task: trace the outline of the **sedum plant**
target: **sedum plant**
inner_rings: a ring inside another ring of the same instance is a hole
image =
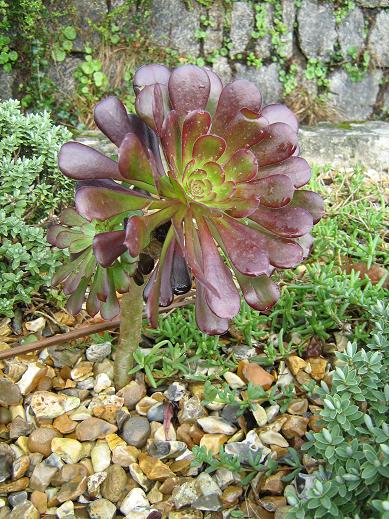
[[[152,327],[158,326],[158,307],[171,305],[175,294],[183,294],[190,290],[193,276],[196,282],[196,321],[201,330],[212,335],[227,332],[229,320],[238,313],[240,306],[240,290],[247,303],[257,311],[267,311],[279,299],[279,289],[270,277],[275,268],[294,268],[308,255],[312,242],[310,231],[323,214],[322,200],[316,193],[300,189],[310,178],[310,167],[299,155],[296,117],[287,107],[279,104],[263,106],[261,95],[253,83],[238,79],[223,87],[217,74],[193,65],[184,65],[171,71],[163,65],[145,65],[134,75],[135,105],[137,115],[128,115],[123,104],[116,97],[108,97],[96,106],[94,115],[97,126],[118,148],[118,160],[114,161],[95,150],[76,142],[65,143],[59,154],[59,168],[67,176],[78,181],[74,210],[65,214],[60,225],[51,228],[49,238],[51,243],[72,252],[72,263],[61,268],[54,282],[63,282],[66,293],[70,295],[69,310],[79,312],[87,292],[86,309],[93,315],[100,311],[104,318],[111,318],[120,312],[116,292],[131,293],[122,299],[121,315],[123,324],[121,337],[128,346],[128,337],[134,334],[134,325],[124,331],[124,327],[141,309],[141,304],[126,313],[125,308],[139,300],[139,287],[150,273],[143,292],[147,315]]]

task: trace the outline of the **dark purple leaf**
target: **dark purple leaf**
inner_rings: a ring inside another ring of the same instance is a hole
[[[178,171],[181,167],[181,135],[178,118],[178,115],[176,111],[171,111],[166,117],[163,124],[161,137],[161,141],[166,159],[170,167],[174,170]]]
[[[212,124],[212,133],[218,134],[222,134],[229,123],[238,113],[241,109],[246,108],[259,114],[261,109],[262,101],[261,95],[256,86],[252,83],[243,79],[238,79],[227,85],[222,90]]]
[[[172,302],[174,298],[173,288],[172,285],[171,280],[173,265],[174,254],[175,244],[175,240],[172,240],[167,250],[166,255],[163,262],[163,267],[161,264],[161,271],[160,275],[161,279],[160,284],[160,288],[159,305],[163,307],[169,306]]]
[[[128,211],[141,209],[150,203],[150,199],[133,191],[118,186],[118,188],[92,187],[82,187],[76,194],[76,207],[78,212],[83,216],[90,221],[94,219],[100,220],[104,220]]]
[[[227,144],[226,154],[226,158],[231,157],[236,150],[249,148],[261,140],[264,133],[264,129],[268,126],[267,120],[256,113],[246,109],[241,109],[231,121],[225,129],[220,135],[224,138]]]
[[[296,132],[298,131],[298,122],[296,117],[294,113],[285,105],[276,103],[278,104],[271,104],[264,107],[262,111],[262,116],[266,118],[270,124],[281,122],[287,124]]]
[[[244,298],[249,306],[258,311],[264,311],[268,310],[276,303],[280,296],[279,290],[277,286],[270,278],[265,275],[260,276],[255,278],[251,277],[243,276],[237,273],[237,279],[242,291]]]
[[[297,146],[297,136],[293,129],[289,125],[280,122],[269,125],[264,131],[262,140],[261,140],[251,148],[257,159],[259,168],[271,164],[283,161],[293,155],[294,152]]]
[[[174,294],[179,295],[185,294],[191,289],[192,285],[192,279],[188,267],[184,258],[180,247],[176,241],[173,259],[173,263],[171,275],[171,284]]]
[[[182,133],[182,149],[183,163],[185,164],[192,159],[193,147],[197,138],[208,133],[211,122],[211,118],[209,113],[201,110],[197,110],[189,113],[184,119]]]
[[[128,132],[132,131],[126,108],[118,98],[114,96],[109,96],[97,104],[94,111],[94,119],[97,126],[114,144],[119,147],[123,138]]]
[[[125,230],[121,231],[113,231],[96,234],[93,240],[93,249],[97,262],[101,264],[104,267],[108,267],[120,256],[125,252],[127,248],[124,244],[125,234]]]
[[[77,180],[98,179],[110,179],[123,180],[120,174],[117,163],[96,150],[78,142],[71,141],[64,144],[61,148],[58,159],[58,165],[63,174],[69,177]]]
[[[258,178],[265,178],[274,175],[281,174],[286,175],[289,177],[296,188],[303,186],[308,182],[311,176],[311,171],[307,162],[302,157],[291,157],[283,161],[275,164],[262,167],[258,169]]]
[[[313,223],[316,224],[322,217],[324,213],[324,206],[322,198],[316,193],[311,191],[305,190],[299,190],[295,192],[291,205],[301,207],[306,210],[312,215],[313,219]]]
[[[154,180],[152,168],[145,150],[142,144],[135,134],[131,133],[128,133],[123,140],[119,149],[119,160],[118,164],[121,175],[127,180],[136,180],[153,186]]]
[[[173,109],[176,110],[179,116],[185,115],[191,111],[201,109],[205,109],[209,98],[210,90],[210,80],[208,75],[203,69],[191,64],[186,64],[174,69],[170,77],[168,85],[170,99]]]
[[[221,238],[224,250],[237,270],[243,274],[251,276],[257,276],[267,272],[269,265],[269,261],[267,251],[267,241],[265,237],[255,230],[250,228],[246,225],[242,224],[230,217],[225,216],[218,218],[214,218],[212,222]]]
[[[276,209],[260,206],[254,213],[250,215],[250,219],[254,221],[266,229],[279,236],[289,238],[302,236],[303,235],[309,233],[313,225],[313,220],[311,214],[307,211],[299,207],[291,207],[290,205]]]
[[[72,294],[68,300],[66,306],[67,311],[72,315],[76,315],[81,311],[84,300],[86,289],[88,285],[88,279],[82,278],[76,290]]]
[[[243,193],[252,193],[258,196],[260,200],[260,204],[267,207],[278,208],[287,205],[292,199],[294,192],[294,187],[289,177],[285,175],[275,175],[239,185],[237,191],[237,196],[243,196]]]
[[[208,102],[206,108],[207,112],[208,112],[212,115],[214,114],[216,109],[221,92],[223,88],[222,82],[218,75],[214,73],[211,69],[206,68],[205,71],[209,77],[210,83],[210,90]]]
[[[218,317],[210,308],[205,299],[204,289],[199,283],[196,288],[195,315],[197,324],[200,329],[201,330],[209,335],[220,335],[226,333],[228,329],[229,320]]]
[[[267,251],[268,249],[270,263],[276,267],[281,268],[292,268],[296,266],[304,259],[302,247],[297,243],[295,241],[282,239],[269,236],[267,238]]]
[[[100,303],[100,311],[102,318],[106,320],[110,320],[117,316],[120,311],[120,306],[116,294],[113,277],[112,269],[106,269],[106,282],[108,286],[108,295],[106,301]]]
[[[157,83],[167,86],[171,72],[165,65],[157,64],[148,64],[140,67],[136,72],[133,79],[133,85],[135,93],[137,94],[141,91],[143,87],[156,84]]]
[[[92,317],[94,317],[100,310],[100,302],[98,298],[97,297],[95,284],[93,283],[90,289],[86,303],[86,310],[88,314]]]

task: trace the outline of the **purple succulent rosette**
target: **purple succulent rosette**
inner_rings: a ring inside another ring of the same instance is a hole
[[[76,214],[87,224],[106,225],[106,232],[94,234],[89,246],[100,270],[122,270],[129,276],[135,273],[123,266],[133,263],[147,248],[153,235],[160,229],[166,228],[160,256],[145,288],[147,315],[152,326],[157,326],[159,305],[166,306],[172,303],[175,294],[190,290],[192,275],[196,281],[196,317],[199,328],[209,334],[221,334],[227,330],[229,320],[238,313],[240,306],[239,287],[247,304],[259,311],[267,311],[279,299],[279,289],[270,277],[275,268],[293,268],[308,256],[312,241],[310,230],[323,214],[322,200],[315,192],[299,189],[310,180],[310,169],[306,161],[298,156],[297,119],[287,107],[280,104],[262,105],[261,94],[252,82],[237,79],[224,87],[216,73],[193,65],[183,65],[171,71],[163,65],[145,65],[136,72],[134,82],[136,115],[128,115],[124,106],[116,97],[108,97],[95,107],[96,126],[118,147],[118,162],[114,161],[95,150],[77,142],[66,143],[59,153],[59,167],[64,174],[79,181],[76,197]],[[95,291],[95,300],[105,304],[116,285],[111,283],[111,289]],[[72,282],[68,294],[76,286]]]

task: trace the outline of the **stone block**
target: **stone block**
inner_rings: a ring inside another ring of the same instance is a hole
[[[2,70],[0,70],[0,100],[5,100],[13,97],[14,74],[12,72],[10,73],[5,72]]]
[[[343,56],[347,56],[350,48],[354,48],[359,52],[364,48],[364,18],[362,10],[358,8],[352,10],[342,22],[338,25],[338,40]]]
[[[319,58],[328,61],[333,50],[337,37],[335,25],[335,19],[333,6],[327,3],[315,0],[303,0],[297,16],[298,18],[298,35],[301,49],[307,58]]]
[[[249,67],[241,64],[236,64],[234,78],[243,78],[253,82],[259,89],[262,95],[264,105],[280,101],[283,93],[282,85],[279,79],[279,69],[277,63],[273,63],[267,66],[262,66],[259,70],[253,67]]]
[[[368,49],[371,54],[374,61],[379,67],[389,67],[389,11],[382,10],[377,15],[372,29],[370,35],[368,43]]]
[[[223,33],[225,10],[223,5],[215,2],[208,11],[208,13],[210,24],[206,31],[206,37],[204,41],[204,51],[205,55],[209,55],[220,50],[223,45]]]
[[[254,29],[254,15],[251,4],[242,1],[238,1],[233,4],[231,16],[231,26],[230,35],[232,44],[231,53],[233,55],[244,52],[251,39],[251,35]]]

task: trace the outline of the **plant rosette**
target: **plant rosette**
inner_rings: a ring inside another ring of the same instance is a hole
[[[240,306],[239,287],[247,304],[259,311],[266,311],[275,304],[281,293],[270,277],[276,268],[293,268],[308,256],[312,244],[311,229],[323,214],[322,200],[315,192],[300,189],[310,179],[310,169],[306,161],[300,157],[297,137],[298,125],[295,115],[282,104],[262,105],[261,94],[252,82],[237,79],[224,87],[216,73],[193,65],[183,65],[171,71],[166,66],[153,64],[141,67],[134,76],[135,104],[137,115],[128,115],[124,105],[115,97],[107,97],[96,106],[94,114],[96,125],[118,148],[118,161],[112,160],[96,150],[77,142],[66,143],[59,153],[59,167],[64,174],[78,181],[74,211],[67,213],[66,221],[50,230],[50,242],[61,247],[69,247],[73,255],[73,267],[65,266],[56,277],[55,282],[64,282],[66,293],[71,294],[70,311],[80,311],[89,284],[93,280],[87,298],[87,311],[93,315],[100,310],[104,317],[112,317],[120,311],[115,292],[128,290],[128,278],[135,275],[143,283],[143,275],[153,269],[144,290],[148,318],[153,327],[157,327],[158,307],[171,304],[175,294],[186,293],[192,286],[192,276],[196,282],[196,318],[199,328],[209,334],[222,334],[227,330],[229,320],[238,313]],[[154,269],[147,254],[151,239],[165,229],[162,246]]]

